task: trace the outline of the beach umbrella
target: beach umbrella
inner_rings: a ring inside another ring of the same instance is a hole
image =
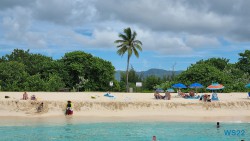
[[[203,88],[203,85],[199,83],[194,83],[189,86],[191,88],[195,88],[196,90],[196,95],[197,93],[197,89],[199,88]]]
[[[159,92],[160,93],[165,91],[161,88],[157,88],[156,91],[157,92]]]
[[[224,89],[224,86],[221,84],[217,83],[213,83],[206,88],[206,89],[211,90],[219,90]]]
[[[246,88],[250,88],[250,83],[245,86]]]
[[[174,89],[170,88],[169,88],[165,91],[168,92],[175,92]]]
[[[204,86],[199,83],[194,83],[189,86],[191,88],[204,88],[202,87]]]
[[[183,88],[187,88],[184,84],[180,83],[178,83],[171,86],[174,88],[180,88],[178,89]]]

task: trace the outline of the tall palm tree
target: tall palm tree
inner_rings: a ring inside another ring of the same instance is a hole
[[[117,53],[118,55],[123,56],[127,51],[128,56],[127,57],[127,62],[126,79],[126,87],[127,93],[129,88],[128,81],[128,74],[130,58],[132,56],[133,52],[138,59],[139,57],[139,55],[138,50],[142,51],[142,42],[138,40],[136,40],[137,33],[134,30],[133,34],[129,26],[128,28],[124,29],[124,34],[119,33],[119,38],[121,38],[120,40],[116,40],[115,43],[120,44],[116,47],[118,48]]]

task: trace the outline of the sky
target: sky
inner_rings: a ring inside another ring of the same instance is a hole
[[[230,59],[231,64],[237,62],[240,56],[238,54],[250,48],[250,1],[246,0],[0,0],[0,57],[9,54],[16,48],[25,50],[29,49],[31,53],[38,53],[58,59],[64,56],[65,52],[78,51],[83,51],[111,62],[114,66],[116,70],[126,70],[126,63],[127,55],[120,56],[116,53],[117,49],[117,44],[113,44],[115,40],[119,39],[118,34],[128,27],[137,32],[137,39],[143,43],[139,58],[131,57],[130,63],[136,71],[144,71],[152,68],[156,68],[168,70],[185,70],[191,65],[202,59],[206,59],[214,57],[225,58]]]

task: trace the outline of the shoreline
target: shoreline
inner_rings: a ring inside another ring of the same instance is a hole
[[[0,126],[13,126],[32,125],[36,124],[51,125],[72,124],[99,123],[117,123],[128,122],[145,123],[156,122],[154,123],[161,122],[169,122],[184,123],[188,122],[195,123],[199,122],[200,123],[214,123],[218,122],[223,123],[250,123],[249,118],[250,120],[250,116],[246,117],[194,117],[196,116],[191,117],[185,116],[181,117],[173,116],[169,117],[161,116],[152,116],[147,118],[146,120],[144,116],[134,117],[118,117],[114,116],[110,117],[90,116],[75,116],[71,117],[65,116],[61,116],[39,117],[16,117],[10,116],[6,117],[2,116],[1,118],[0,116]]]

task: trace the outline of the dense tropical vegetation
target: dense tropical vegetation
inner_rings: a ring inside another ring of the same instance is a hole
[[[122,92],[127,91],[126,80],[127,82],[127,76],[126,72],[121,72],[121,76],[120,81],[115,80],[114,76],[115,72],[114,66],[109,62],[82,51],[76,51],[67,53],[60,59],[54,60],[50,57],[39,54],[30,53],[29,50],[25,51],[16,48],[12,53],[1,57],[0,60],[0,91],[57,91],[66,89],[72,91],[107,91],[109,90]],[[156,88],[161,88],[166,89],[170,87],[175,83],[181,82],[187,85],[195,82],[199,82],[205,86],[207,86],[213,82],[217,82],[223,84],[225,87],[224,92],[243,91],[248,91],[244,86],[250,82],[250,74],[249,70],[250,66],[250,51],[246,50],[245,52],[239,54],[239,61],[235,63],[229,63],[229,60],[225,58],[212,58],[205,60],[201,60],[190,66],[179,75],[172,75],[160,77],[152,75],[144,78],[142,75],[138,75],[132,65],[128,72],[129,82],[128,80],[129,87],[134,88],[134,91],[147,92],[151,92]],[[138,88],[135,86],[136,82],[142,82],[142,87]],[[111,80],[114,84],[112,88],[108,85]]]
[[[142,90],[146,91],[151,91],[156,88],[160,88],[165,89],[170,88],[174,84],[180,82],[189,85],[195,82],[198,82],[206,86],[210,85],[213,82],[217,82],[223,84],[225,87],[224,92],[242,91],[246,91],[245,85],[250,82],[250,74],[249,70],[250,66],[250,51],[246,50],[244,53],[240,53],[239,61],[233,64],[229,63],[229,59],[223,58],[212,58],[205,60],[201,60],[189,66],[187,70],[183,71],[180,75],[172,76],[165,76],[160,78],[155,76],[150,76],[144,79],[137,79],[143,77],[136,76],[137,81],[141,81],[143,84]],[[135,88],[133,81],[130,81],[131,85],[129,86]],[[135,73],[132,68],[130,73]],[[129,79],[133,80],[133,78],[130,78],[134,75],[131,75]],[[206,91],[205,88],[201,91]],[[121,76],[124,77],[124,75]]]
[[[115,69],[113,65],[109,62],[81,51],[76,51],[65,54],[62,58],[58,60],[54,60],[50,57],[45,56],[40,54],[29,53],[29,49],[27,51],[16,49],[9,55],[2,56],[0,60],[0,85],[2,91],[57,91],[66,88],[73,91],[105,91],[109,89],[108,82],[114,80],[114,75]]]

